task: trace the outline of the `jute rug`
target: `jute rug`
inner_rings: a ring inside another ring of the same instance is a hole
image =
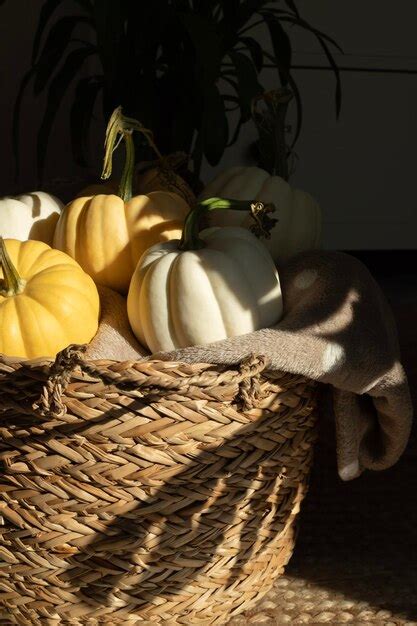
[[[351,483],[343,483],[337,478],[331,435],[325,426],[317,451],[310,491],[302,509],[299,534],[295,552],[287,568],[286,575],[278,581],[273,590],[255,610],[245,616],[233,619],[230,625],[259,624],[271,625],[290,624],[375,624],[383,626],[417,625],[417,437],[415,428],[406,454],[395,467],[385,472],[365,475]],[[404,360],[415,399],[417,384],[417,303],[407,300],[394,305],[400,332]]]

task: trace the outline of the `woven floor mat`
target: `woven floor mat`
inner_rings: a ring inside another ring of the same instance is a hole
[[[304,504],[300,518],[300,528],[295,552],[287,568],[286,574],[255,610],[243,617],[236,618],[228,625],[261,624],[269,625],[292,624],[374,624],[382,626],[417,625],[417,439],[416,426],[405,455],[396,466],[385,472],[364,475],[355,481],[344,483],[337,478],[330,430],[326,426],[321,432],[321,442],[317,450],[310,490]],[[404,359],[416,407],[417,393],[417,302],[411,308],[408,304],[396,310]]]
[[[317,463],[309,494],[303,508],[296,550],[284,575],[257,608],[248,615],[232,620],[229,626],[242,626],[246,624],[340,624],[417,625],[417,508],[416,504],[417,476],[415,460],[408,455],[397,467],[383,474],[364,476],[360,480],[347,484],[338,481],[335,468],[322,465],[330,458],[330,451],[321,449],[317,455]]]

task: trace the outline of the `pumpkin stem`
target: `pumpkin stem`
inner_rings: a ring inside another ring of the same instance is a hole
[[[0,235],[0,267],[3,272],[3,279],[0,279],[0,294],[3,296],[8,297],[17,295],[21,293],[25,287],[26,281],[21,278],[11,260],[9,255],[3,238]]]
[[[146,138],[149,145],[154,151],[159,159],[163,158],[153,139],[153,134],[150,130],[145,128],[138,120],[123,115],[121,105],[113,111],[107,126],[105,138],[105,154],[101,178],[105,180],[111,176],[112,172],[113,153],[117,148],[123,139],[125,143],[126,157],[119,188],[119,195],[125,202],[131,199],[132,195],[132,188],[135,160],[135,152],[133,139],[132,135],[134,130],[140,133]]]
[[[118,194],[123,200],[125,202],[129,201],[132,197],[133,177],[135,158],[135,152],[134,143],[132,135],[132,131],[126,131],[123,136],[125,143],[125,163],[119,186]]]
[[[182,236],[179,246],[180,251],[202,249],[205,245],[199,236],[202,220],[207,213],[214,210],[236,210],[249,212],[255,223],[251,227],[252,232],[259,237],[269,238],[271,230],[277,221],[269,216],[275,209],[274,205],[270,203],[266,204],[259,201],[243,201],[213,197],[199,202],[188,214],[185,220]]]
[[[286,142],[286,117],[289,104],[293,97],[291,90],[285,87],[263,93],[253,99],[251,107],[251,114],[257,128],[259,137],[258,142],[260,165],[272,175],[278,175],[288,182],[289,176],[288,158],[290,151]]]

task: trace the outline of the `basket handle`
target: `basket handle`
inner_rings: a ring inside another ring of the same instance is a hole
[[[83,365],[83,355],[87,349],[87,345],[72,344],[57,354],[54,362],[50,368],[48,378],[44,386],[40,398],[31,406],[41,417],[51,417],[58,418],[63,417],[66,413],[66,406],[63,402],[62,397],[71,378],[72,373],[75,367]]]
[[[31,407],[40,417],[61,418],[66,414],[67,408],[62,399],[75,368],[79,366],[83,372],[101,380],[105,383],[113,386],[117,389],[123,389],[123,393],[128,393],[128,387],[132,386],[136,391],[140,386],[140,390],[144,395],[158,388],[174,389],[183,385],[183,380],[174,381],[171,379],[164,384],[160,380],[155,386],[154,381],[150,380],[143,385],[136,379],[125,376],[122,381],[119,375],[108,372],[106,374],[84,360],[83,356],[87,349],[87,345],[72,344],[57,354],[55,361],[49,369],[49,375],[39,398]],[[256,356],[251,354],[242,360],[236,371],[225,376],[223,382],[235,382],[238,388],[235,400],[241,409],[246,410],[256,407],[263,396],[261,381],[261,376],[267,365],[267,359],[263,356]],[[210,384],[210,380],[205,380],[207,373],[189,377],[188,384],[205,386]]]

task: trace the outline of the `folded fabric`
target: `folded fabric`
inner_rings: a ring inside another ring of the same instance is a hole
[[[86,359],[107,360],[119,360],[123,361],[132,360],[139,360],[143,357],[149,354],[138,342],[132,332],[129,324],[126,307],[126,299],[121,295],[106,287],[98,286],[101,308],[101,317],[98,332],[87,347],[85,355]]]
[[[332,386],[336,427],[338,468],[340,477],[344,480],[356,478],[364,469],[379,470],[387,468],[397,461],[407,444],[412,422],[412,407],[406,375],[401,364],[395,323],[389,307],[379,287],[365,266],[355,258],[343,253],[312,251],[298,256],[280,270],[284,304],[284,316],[277,326],[207,345],[184,348],[168,353],[158,353],[149,357],[165,360],[233,365],[252,353],[265,356],[269,362],[269,368],[302,375]]]

